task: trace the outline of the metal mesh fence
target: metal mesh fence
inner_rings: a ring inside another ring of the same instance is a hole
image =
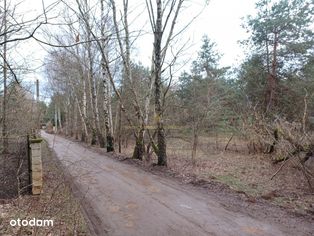
[[[30,188],[30,174],[29,167],[30,169],[29,156],[29,142],[27,136],[19,136],[19,137],[0,139],[0,199],[14,198],[20,195],[28,192]]]

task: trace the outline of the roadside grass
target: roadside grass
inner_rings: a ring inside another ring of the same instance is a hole
[[[201,181],[215,181],[224,184],[235,191],[240,193],[244,193],[253,203],[255,198],[261,198],[277,205],[301,214],[307,214],[314,215],[314,193],[310,190],[305,178],[297,164],[292,162],[284,166],[274,179],[270,179],[280,166],[272,164],[270,156],[261,154],[249,154],[245,142],[235,137],[230,143],[227,151],[224,150],[229,138],[223,137],[200,137],[197,153],[196,162],[193,167],[191,158],[192,144],[187,139],[171,138],[167,139],[168,157],[168,167],[177,177],[182,178],[184,182],[191,183]],[[122,149],[123,155],[131,157],[133,150],[132,142],[129,142],[129,146]],[[153,157],[153,161],[156,161],[156,157]]]
[[[79,203],[74,197],[71,190],[70,185],[66,180],[59,162],[48,147],[47,143],[43,142],[42,147],[43,164],[44,176],[43,175],[44,184],[43,193],[37,196],[25,195],[18,197],[20,198],[9,200],[0,200],[0,236],[19,235],[23,236],[26,235],[80,235],[82,236],[89,235],[87,225],[84,219]],[[35,218],[45,220],[53,220],[53,226],[45,227],[18,226],[12,227],[10,224],[10,220],[24,219],[29,220]]]
[[[238,178],[232,175],[228,174],[226,175],[219,175],[215,176],[217,181],[218,181],[229,186],[232,189],[238,192],[243,192],[247,194],[248,195],[255,197],[260,196],[262,193],[262,188],[261,190],[260,186],[255,186],[255,188],[246,183],[242,181]]]

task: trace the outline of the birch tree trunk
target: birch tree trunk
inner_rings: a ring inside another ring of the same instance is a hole
[[[74,136],[77,141],[78,137],[78,118],[77,103],[76,106],[74,101],[74,109],[73,107],[74,111],[73,109],[74,113],[73,112],[74,116],[74,121],[73,125],[74,131]]]
[[[83,127],[81,140],[84,141],[88,138],[89,134],[88,133],[88,127],[87,123],[86,118],[84,115],[80,106],[80,101],[79,103],[77,96],[76,98],[76,102],[78,110],[81,120]]]
[[[134,136],[136,140],[136,144],[134,148],[133,154],[133,158],[142,160],[145,152],[144,134],[145,128],[143,113],[141,109],[139,100],[137,92],[135,86],[132,74],[131,62],[130,57],[130,38],[128,18],[128,1],[126,0],[123,1],[123,20],[124,41],[120,34],[121,30],[119,28],[117,20],[116,13],[115,1],[111,0],[113,14],[113,18],[116,34],[121,55],[126,78],[130,84],[130,89],[133,96],[133,106],[137,119],[138,123],[138,127],[136,131],[134,131]]]
[[[164,101],[166,101],[167,88],[165,93],[162,93],[163,84],[162,83],[162,74],[163,64],[166,57],[168,47],[173,39],[174,35],[174,30],[180,10],[181,10],[184,0],[174,0],[166,1],[163,9],[163,0],[156,0],[156,14],[153,5],[152,0],[146,0],[146,4],[153,33],[154,37],[154,45],[153,49],[154,55],[153,60],[154,64],[154,68],[152,71],[152,75],[154,79],[155,91],[154,90],[155,100],[155,118],[157,138],[157,147],[152,143],[158,158],[158,165],[167,165],[166,138],[164,127],[163,113]],[[166,37],[164,45],[162,47],[163,36],[169,24],[168,30]],[[168,12],[165,16],[165,20],[164,25],[162,20],[167,7],[169,7]],[[171,80],[170,81],[168,87],[170,86]]]
[[[110,127],[110,121],[108,107],[108,99],[109,101],[108,94],[108,81],[107,81],[105,63],[103,59],[102,61],[103,79],[103,85],[104,99],[103,103],[104,113],[104,121],[106,136],[106,142],[107,152],[111,152],[114,151],[114,140],[112,132],[111,133],[112,129]]]
[[[108,93],[107,91],[108,97],[108,105],[109,121],[110,131],[112,135],[113,136],[114,136],[113,121],[112,107],[111,96],[112,91],[110,83],[107,82],[108,86]]]
[[[95,138],[97,137],[98,144],[103,148],[105,146],[104,141],[102,134],[100,130],[99,112],[98,109],[97,98],[95,85],[94,70],[94,66],[91,46],[91,35],[90,31],[91,31],[89,23],[90,19],[89,11],[88,13],[87,10],[88,2],[85,0],[85,14],[86,20],[87,24],[85,24],[86,28],[87,40],[88,42],[86,46],[87,46],[88,61],[89,61],[88,70],[88,78],[90,94],[90,98],[92,115],[93,119],[92,120],[92,135],[91,144],[95,144],[96,142]]]
[[[121,104],[119,107],[119,113],[118,128],[118,150],[120,154],[122,150],[121,151],[122,147],[122,139],[121,141],[122,137],[122,113]]]
[[[104,121],[106,137],[106,142],[107,152],[111,152],[114,151],[114,142],[112,124],[111,99],[110,101],[110,86],[108,82],[105,63],[106,63],[104,56],[103,55],[101,60],[103,79],[102,77],[103,83],[103,87],[104,99],[103,103],[104,115]],[[104,54],[106,52],[105,48],[105,44],[104,40],[105,36],[105,25],[103,21],[104,21],[104,2],[105,1],[101,0],[101,16],[102,20],[101,25],[101,33],[102,39],[101,46]]]
[[[148,125],[149,118],[150,104],[152,94],[153,90],[154,83],[154,79],[151,75],[150,77],[150,82],[149,84],[148,93],[146,94],[144,106],[144,130],[143,137],[145,137],[145,132]],[[150,150],[151,142],[149,142],[148,146],[147,144],[146,157],[146,161],[150,161]],[[154,65],[153,60],[154,56],[154,52],[153,51],[152,60],[151,71],[155,70],[154,69]],[[151,138],[149,134],[149,138],[152,139],[152,136]]]
[[[86,84],[87,80],[85,76],[84,75],[84,69],[81,61],[80,60],[80,45],[76,45],[77,63],[79,65],[79,69],[80,79],[82,83],[82,95],[80,95],[76,92],[74,87],[73,86],[74,94],[74,99],[76,103],[78,111],[82,125],[81,130],[81,141],[85,142],[89,142],[89,124],[87,116],[87,88]],[[82,101],[81,101],[77,98],[79,97],[82,96]]]
[[[62,124],[61,115],[61,110],[59,105],[58,107],[57,113],[58,115],[57,119],[59,126],[61,133],[63,128]]]
[[[166,166],[167,164],[166,142],[165,131],[164,132],[163,117],[162,101],[161,86],[162,85],[161,78],[161,70],[162,66],[161,47],[163,33],[162,18],[162,0],[157,0],[157,9],[156,22],[154,34],[154,69],[155,83],[154,81],[155,87],[155,115],[156,115],[155,119],[157,127],[157,140],[158,150],[157,148],[158,165]]]

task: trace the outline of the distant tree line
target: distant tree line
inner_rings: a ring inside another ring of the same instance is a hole
[[[100,1],[96,7],[89,5],[85,0],[76,0],[76,7],[67,6],[64,21],[68,23],[62,34],[51,36],[62,46],[53,48],[46,59],[46,73],[52,93],[49,109],[50,119],[59,131],[91,144],[106,147],[108,151],[120,150],[123,140],[133,135],[134,145],[133,158],[146,160],[156,155],[158,165],[167,165],[167,137],[172,131],[167,127],[176,126],[181,128],[174,132],[190,137],[192,148],[191,156],[194,163],[200,135],[208,135],[212,132],[227,132],[247,139],[251,144],[250,149],[255,152],[276,153],[282,161],[299,151],[307,153],[312,147],[314,77],[313,2],[301,0],[283,0],[277,1],[265,0],[257,1],[256,6],[257,14],[244,19],[243,26],[250,34],[249,38],[241,42],[244,50],[248,52],[244,61],[238,68],[220,67],[219,62],[221,56],[209,36],[204,36],[201,47],[189,70],[176,77],[174,70],[181,49],[175,47],[180,30],[175,27],[186,2],[182,0],[162,1],[145,1],[147,14],[153,40],[153,48],[150,68],[143,66],[132,53],[132,44],[134,40],[142,40],[139,33],[130,31],[129,6],[127,1],[123,1],[123,6],[118,9],[115,1]]]

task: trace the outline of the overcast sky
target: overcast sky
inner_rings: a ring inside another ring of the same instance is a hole
[[[234,63],[238,63],[239,59],[244,59],[243,50],[239,47],[238,41],[245,39],[249,36],[241,26],[243,22],[242,17],[245,17],[250,14],[254,14],[255,0],[212,0],[206,8],[201,17],[197,21],[193,30],[196,37],[194,38],[199,42],[202,34],[206,34],[217,43],[217,49],[225,55],[221,58],[221,63],[225,66],[231,65]]]
[[[191,18],[201,12],[201,13],[183,34],[181,44],[185,43],[188,39],[187,49],[182,56],[182,60],[190,62],[197,57],[197,51],[200,49],[201,45],[202,36],[206,34],[212,40],[217,43],[217,50],[223,55],[220,62],[220,66],[234,66],[239,65],[244,58],[244,53],[237,41],[245,39],[249,36],[241,26],[243,22],[242,18],[250,14],[254,14],[255,9],[255,0],[238,0],[234,1],[230,0],[211,0],[207,6],[199,3],[203,1],[194,0],[189,2],[189,7],[185,9],[179,18],[177,28],[180,28],[180,22],[182,26],[187,23]],[[146,65],[149,66],[150,55],[152,46],[152,40],[151,36],[147,35],[136,44],[135,56]],[[188,62],[185,67],[186,71],[190,67]],[[180,47],[180,40],[177,46]]]
[[[204,8],[203,0],[191,0],[178,21],[178,26],[183,25],[202,10],[202,12],[189,27],[182,37],[182,43],[188,41],[187,49],[182,58],[186,61],[190,62],[196,58],[199,49],[201,45],[201,39],[204,34],[217,43],[217,50],[224,55],[221,59],[221,66],[227,66],[238,65],[244,57],[243,51],[237,42],[248,37],[241,25],[244,22],[240,19],[250,14],[254,14],[255,0],[211,0],[208,5]],[[148,66],[150,65],[150,59],[152,43],[151,35],[146,35],[135,44],[136,48],[133,53],[137,60]],[[18,49],[19,53],[25,55],[23,56],[28,59],[32,57],[36,60],[32,65],[34,67],[39,67],[43,61],[44,57],[46,53],[41,46],[34,42],[30,45],[29,42],[24,50]],[[35,6],[41,10],[41,0],[27,0],[23,3],[34,11]],[[40,69],[37,69],[38,73],[31,74],[26,77],[30,78],[41,78]],[[141,19],[136,25],[141,28],[144,21]],[[49,4],[52,0],[45,0],[45,4]],[[188,70],[190,66],[187,63],[185,69]],[[139,9],[145,10],[143,4]],[[141,17],[146,20],[146,16],[142,15]],[[149,29],[148,23],[146,28]],[[138,16],[136,13],[134,16]]]

